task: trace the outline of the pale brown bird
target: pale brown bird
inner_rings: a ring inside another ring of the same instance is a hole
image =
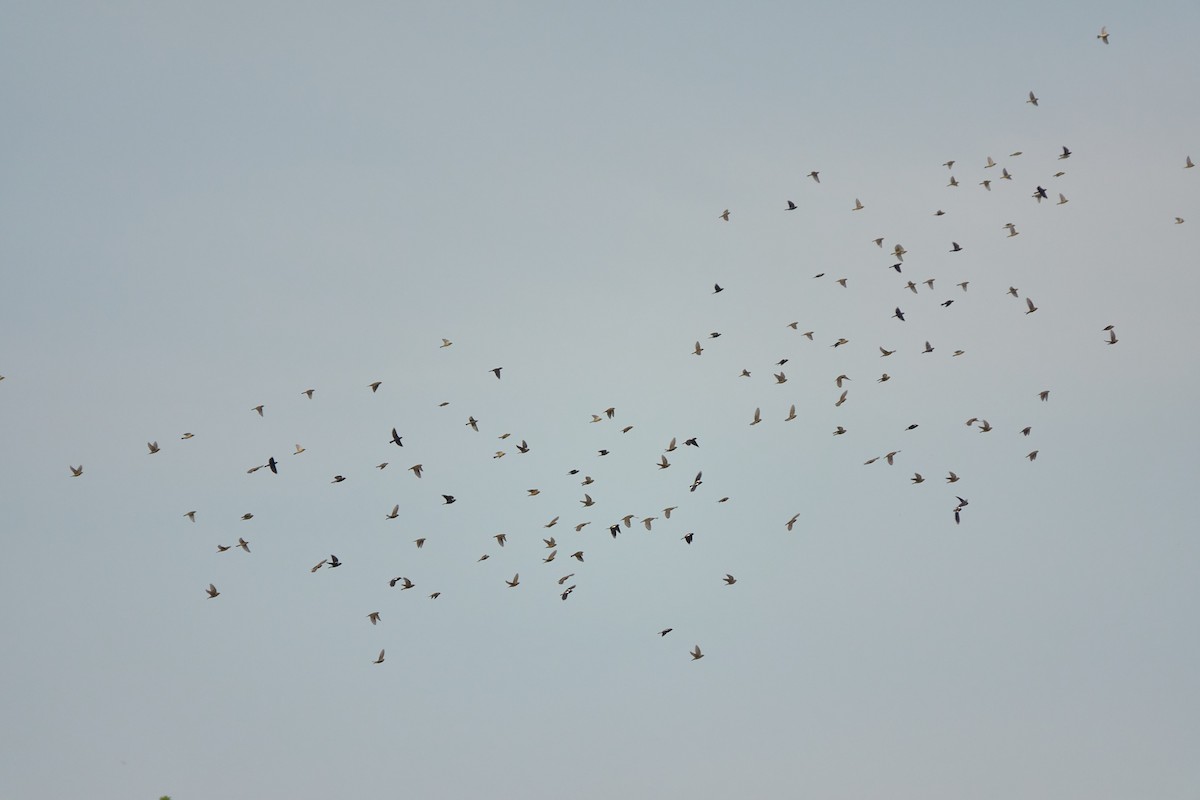
[[[1033,450],[1026,456],[1028,460],[1032,461],[1036,460],[1039,450]]]
[[[579,501],[583,507],[589,507],[594,505],[594,501],[589,494],[585,493],[584,498]]]
[[[798,519],[799,515],[797,512],[791,519],[786,522],[786,528],[788,531],[792,531],[794,525]]]
[[[855,200],[855,205],[852,211],[863,210],[864,206],[857,197]]]
[[[560,517],[556,516],[548,523],[543,527],[550,528],[557,524]]]
[[[420,538],[413,540],[419,550],[422,548],[426,540],[425,536]]]
[[[696,645],[690,653],[692,660],[698,660],[704,657],[704,655],[701,651],[699,645]]]
[[[78,467],[69,465],[69,468],[72,474],[72,477],[80,477],[83,473],[83,466],[82,464]],[[194,521],[194,513],[196,512],[191,512],[193,516],[193,523]]]
[[[519,585],[519,573],[515,574],[513,580],[506,580],[505,582],[510,588],[514,588]]]
[[[902,451],[891,451],[884,456],[889,466],[894,465],[894,457]]]
[[[839,407],[846,401],[848,394],[848,390],[844,390],[839,398],[835,403],[835,407]]]
[[[185,516],[189,518],[191,522],[195,523],[195,516],[197,512],[193,510],[193,511],[186,512],[183,516]]]
[[[372,625],[376,625],[381,619],[380,612],[375,611],[367,615],[367,616]]]
[[[383,663],[385,655],[385,650],[381,649],[377,658],[371,663],[379,664]]]
[[[774,375],[777,384],[787,383],[787,378],[785,373],[781,372]]]
[[[442,343],[439,348],[445,348],[450,346],[454,343],[447,339],[442,338]]]
[[[672,506],[663,509],[663,514],[665,519],[670,519],[672,512],[678,508],[677,506]]]
[[[881,346],[880,349],[881,353],[881,357],[886,357],[891,355],[895,353],[895,350],[888,350]]]
[[[470,427],[475,431],[478,432],[477,421],[473,416],[469,416],[468,422],[464,424]]]
[[[225,546],[218,544],[217,547],[217,552],[220,553],[225,552],[231,549],[231,546]]]
[[[796,411],[795,404],[791,404],[788,415],[785,419],[785,421],[790,421],[796,419]]]
[[[553,549],[547,556],[542,559],[544,563],[550,563],[554,561],[556,557],[557,553],[557,549]]]
[[[1095,37],[1102,41],[1105,45],[1109,45],[1109,35],[1107,31],[1106,26],[1102,26],[1100,33]]]
[[[206,591],[207,591],[208,599],[211,599],[216,597],[221,593],[216,589],[215,585],[210,583]]]
[[[756,408],[754,414],[753,421],[749,424],[752,426],[761,423],[761,417],[760,408]]]
[[[1044,402],[1048,401],[1049,390],[1044,390],[1038,393],[1039,398]]]
[[[390,514],[385,515],[385,519],[394,519],[398,518],[399,507],[397,503],[393,508]]]
[[[590,524],[590,521],[586,522],[580,523],[574,526],[575,533],[581,532],[583,528]]]
[[[698,340],[696,341],[694,347],[693,354],[698,356],[702,354],[703,350]]]
[[[303,391],[302,392],[307,398],[311,400],[315,391],[315,390],[310,388]]]
[[[719,216],[719,218],[727,222],[729,221],[730,216],[730,212],[727,208]]]
[[[536,489],[528,489],[527,492],[530,497],[539,495],[541,490],[534,488]]]
[[[300,444],[296,444],[295,447],[294,455],[300,454],[306,451],[306,448],[302,447]]]
[[[414,473],[416,477],[421,478],[422,476],[423,464],[416,464],[408,469]]]
[[[501,547],[505,546],[506,538],[506,534],[501,533],[493,536]]]
[[[374,394],[378,389],[382,382],[380,381],[375,381],[369,384],[369,386]]]
[[[575,573],[571,573],[562,577],[557,580],[558,586],[563,584],[572,577],[574,577]]]
[[[155,442],[148,442],[147,445],[150,454],[158,453],[160,449],[158,444],[155,440]]]
[[[1116,344],[1118,341],[1114,330],[1109,330],[1109,338],[1106,343],[1110,345]]]
[[[322,559],[320,562],[313,566],[310,570],[311,573],[314,573],[326,565],[327,561],[326,559]]]
[[[659,469],[663,469],[668,468],[670,464],[665,455],[661,455],[659,461],[656,465]]]
[[[547,539],[543,539],[546,548],[551,549],[556,548],[556,541],[554,537]]]
[[[644,526],[647,531],[652,531],[652,521],[658,518],[656,517],[649,517],[647,518],[643,518],[642,521]]]
[[[571,557],[582,563],[584,560],[584,556],[583,551],[576,551],[575,553],[571,554],[570,558]]]
[[[1028,309],[1025,313],[1028,314],[1034,313],[1038,309],[1030,298],[1026,296],[1026,302]]]
[[[250,410],[256,411],[261,418],[263,415],[264,405],[258,405]]]
[[[181,440],[187,440],[193,438],[194,438],[194,434],[189,432],[185,432],[181,437]]]
[[[247,541],[243,538],[239,537],[237,546],[243,550],[248,553],[250,552]]]
[[[960,478],[953,471],[949,471],[949,473],[946,479],[946,483],[953,483],[957,482]]]

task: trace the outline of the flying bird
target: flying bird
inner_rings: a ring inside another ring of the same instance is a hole
[[[444,501],[444,505],[448,505],[456,502],[456,497],[449,495],[443,495]]]
[[[263,415],[263,411],[264,407],[263,405],[258,405],[250,410],[256,411],[261,418]]]
[[[398,517],[399,505],[395,504],[390,514],[385,516],[386,519],[395,519]]]
[[[1038,309],[1030,298],[1026,296],[1026,302],[1028,309],[1025,313],[1028,314],[1034,313]]]
[[[819,175],[819,171],[812,171],[805,176],[810,177],[816,182],[820,184]]]
[[[855,205],[853,209],[854,211],[861,210],[865,207],[861,203],[857,197],[855,200]]]
[[[158,444],[155,440],[155,442],[148,442],[147,445],[150,454],[158,453],[160,449]]]
[[[797,207],[793,201],[789,200],[788,199],[786,211],[792,211],[797,210]]]
[[[1064,160],[1070,157],[1072,153],[1066,146],[1062,146],[1062,153],[1058,156],[1058,160]]]
[[[216,598],[220,593],[216,588],[214,584],[210,583],[206,591],[207,591],[208,599]]]
[[[423,464],[416,464],[408,469],[413,472],[417,478],[421,478],[422,476]]]
[[[369,614],[367,616],[372,625],[376,625],[381,619],[380,612],[376,611]]]
[[[247,541],[243,538],[239,537],[238,543],[236,546],[244,550],[245,552],[250,553]]]
[[[295,444],[295,450],[293,455],[302,454],[307,449],[303,447],[299,444]]]
[[[313,398],[313,394],[316,390],[311,388],[303,391],[302,392],[307,398],[311,400]]]
[[[505,582],[510,588],[514,588],[519,585],[519,573],[515,573],[512,580],[506,580]]]
[[[1030,91],[1026,103],[1033,104],[1036,108],[1038,105],[1038,99],[1035,95],[1033,91]]]
[[[726,208],[718,217],[727,222],[728,222],[730,217],[730,211]]]
[[[730,574],[726,574],[723,580],[726,585],[732,585],[738,582],[736,578]]]
[[[369,384],[369,386],[374,394],[376,393],[379,387],[382,383],[382,381],[375,381]]]
[[[69,465],[70,470],[72,474],[72,477],[80,477],[83,473],[83,466],[82,464],[78,467]],[[194,512],[189,512],[193,515],[192,519],[194,523]]]
[[[445,348],[450,346],[454,343],[447,339],[442,338],[442,343],[439,348]]]
[[[785,525],[787,530],[792,531],[794,525],[798,519],[799,515],[797,512]]]
[[[760,423],[761,419],[760,408],[756,408],[754,414],[752,422],[749,424],[752,426]]]
[[[394,426],[391,430],[391,437],[388,441],[397,445],[402,447],[403,445],[402,440],[401,442],[402,437],[398,434],[397,430]]]
[[[500,379],[501,375],[500,374],[503,367],[498,367],[491,370],[490,371],[494,374],[497,379]]]
[[[381,649],[378,656],[372,663],[376,664],[380,664],[384,662],[385,650]]]
[[[698,644],[690,652],[692,660],[698,660],[704,657],[704,655],[701,650]]]
[[[1107,31],[1106,26],[1102,26],[1099,34],[1095,37],[1102,41],[1105,45],[1109,45],[1109,34]]]
[[[1038,393],[1039,398],[1044,402],[1048,401],[1049,390],[1043,390]]]

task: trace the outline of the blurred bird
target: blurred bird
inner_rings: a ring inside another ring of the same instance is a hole
[[[206,591],[207,591],[208,599],[211,599],[219,596],[220,592],[216,589],[215,585],[210,583]]]

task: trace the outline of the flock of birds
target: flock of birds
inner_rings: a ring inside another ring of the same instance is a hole
[[[583,570],[586,563],[585,549],[561,544],[555,530],[566,511],[560,511],[543,524],[540,564],[553,564],[559,557],[560,549],[574,551],[562,558],[573,560],[572,568]],[[642,516],[632,513],[616,514],[602,522],[613,540],[638,521],[647,533],[658,531],[654,524],[666,525],[680,505],[667,505],[655,514]],[[686,437],[680,444],[678,437],[664,438],[666,445],[654,463],[660,473],[676,465],[682,453],[693,454],[693,462],[702,450],[699,436]],[[903,277],[909,252],[902,244],[894,242],[890,250],[885,247],[885,237],[876,237],[871,242],[887,254],[890,268]],[[591,496],[597,479],[572,466],[566,473],[578,479],[585,490],[579,501],[579,509],[591,515],[598,501]],[[523,438],[518,444],[508,432],[498,436],[503,445],[490,454],[493,459],[502,459],[511,453],[519,457],[531,452],[532,446]],[[847,373],[830,376],[830,381],[840,392],[832,403],[836,409],[849,400],[851,378]],[[570,571],[556,578],[557,593],[562,601],[567,601],[578,586],[576,572]],[[908,280],[897,288],[898,297],[921,294],[921,286],[934,292],[935,278],[920,281]],[[392,427],[389,435],[376,444],[399,456],[405,447],[404,437],[396,427]],[[702,359],[707,350],[703,341],[714,347],[723,334],[719,331],[713,331],[694,341],[691,354]],[[508,543],[509,533],[491,534],[489,548],[476,561],[487,561]],[[312,573],[340,568],[344,564],[335,553],[328,553],[310,568]],[[693,477],[689,468],[687,480],[679,482],[690,498],[704,483],[703,470],[697,469]],[[1040,310],[1032,298],[1010,285],[1005,294],[1023,302],[1025,316]],[[997,180],[1014,181],[1014,175],[988,155],[982,162],[983,173],[999,168]],[[903,450],[895,449],[869,457],[863,464],[868,466],[881,461],[890,466],[896,464]],[[588,424],[607,424],[617,419],[616,407],[610,407],[589,415]],[[406,575],[398,575],[387,580],[389,588],[405,591],[416,588],[418,582]],[[986,435],[998,430],[986,419],[973,416],[965,420],[966,426]],[[946,309],[967,295],[971,280],[963,280],[953,285],[959,291],[939,303]],[[251,554],[250,541],[239,535],[236,544],[216,544],[216,553],[223,554],[235,549]],[[969,503],[967,498],[956,494],[951,512],[955,525],[960,524]],[[252,474],[264,469],[275,475],[280,474],[280,461],[271,455],[264,463],[251,466],[246,472]],[[786,384],[789,380],[784,368],[790,360],[784,357],[774,364],[774,385]],[[1111,346],[1119,342],[1114,324],[1102,328],[1104,336],[1097,341]],[[785,324],[809,342],[817,343],[815,330],[800,330],[799,320]],[[908,313],[899,299],[890,317],[899,325],[906,322]],[[425,465],[419,461],[406,467],[413,481],[424,479]],[[752,427],[766,422],[761,407],[755,407],[745,421]],[[516,571],[511,578],[503,578],[503,587],[514,591],[523,585],[520,571]],[[942,165],[950,172],[947,188],[957,188],[961,185],[953,172],[957,161],[949,160]],[[1051,198],[1044,185],[1036,184],[1030,197],[1038,203]],[[379,610],[371,610],[363,616],[373,627],[385,619]],[[474,433],[481,433],[480,421],[470,414],[462,424]],[[996,226],[1010,238],[1021,233],[1013,222]],[[836,351],[851,344],[847,337],[837,337],[826,345]],[[398,503],[382,516],[389,521],[401,518],[402,506]],[[714,576],[713,581],[732,588],[739,580],[727,572],[722,579]],[[946,485],[958,484],[964,477],[949,469],[943,480]],[[876,344],[882,359],[891,358],[899,349]],[[879,390],[894,377],[885,371],[873,379]],[[563,523],[579,534],[595,520],[589,519],[574,524]],[[222,593],[213,582],[205,589],[208,600],[221,597]],[[791,532],[801,517],[797,512],[780,525]],[[148,455],[158,455],[163,451],[157,441],[147,441]],[[922,472],[914,471],[909,481],[915,486],[928,481]],[[1047,403],[1051,391],[1043,389],[1030,393],[1032,397]],[[84,465],[69,465],[70,477],[84,477]],[[1073,152],[1064,145],[1055,157],[1061,162],[1070,159]],[[930,355],[936,350],[931,341],[925,340],[917,352]],[[696,531],[687,531],[679,539],[689,547],[696,539]],[[266,416],[268,406],[259,403],[248,410],[260,417]],[[794,402],[782,422],[791,422],[799,418]],[[692,660],[699,660],[705,655],[698,644],[688,652]],[[454,504],[458,500],[453,494],[440,494],[442,506]],[[735,216],[728,208],[717,216],[723,223],[730,223]],[[416,551],[423,551],[429,536],[413,539]],[[376,380],[366,385],[372,394],[378,393],[384,382]],[[1031,90],[1025,103],[1038,108],[1040,99]],[[958,241],[950,241],[949,253],[960,253],[965,249]],[[1010,433],[1027,437],[1032,434],[1032,426],[1026,426]],[[812,170],[804,176],[821,185],[820,171]],[[1097,37],[1104,45],[1109,45],[1109,33],[1102,27]],[[835,437],[845,435],[848,429],[839,423],[831,432]],[[868,207],[856,197],[851,211],[860,212]],[[496,380],[502,380],[503,366],[488,370]],[[992,179],[984,177],[979,183],[986,191],[992,191]],[[722,295],[727,288],[717,283],[712,286],[712,295]],[[191,509],[182,515],[196,524],[198,511]],[[372,663],[384,664],[386,651],[381,648]],[[292,457],[305,455],[306,448],[296,443]],[[299,393],[313,401],[316,390],[310,387]],[[787,200],[783,211],[790,212],[799,209],[795,202]],[[332,474],[330,482],[336,484],[347,480],[343,474]],[[1063,192],[1055,192],[1059,206],[1069,203]],[[1024,457],[1032,463],[1038,456],[1039,450],[1034,448]],[[540,488],[529,488],[526,496],[535,498],[542,493]],[[737,378],[752,379],[751,369],[742,369]],[[667,626],[656,633],[664,638],[675,629]],[[448,339],[441,339],[440,349],[451,348],[454,343]],[[596,457],[602,458],[610,454],[609,448],[596,450]],[[434,601],[441,596],[442,591],[433,591],[426,596]],[[1048,177],[1055,179],[1063,177],[1066,173],[1060,169]],[[188,431],[180,437],[182,441],[193,439],[196,435]],[[389,466],[389,461],[382,461],[374,466],[381,471]],[[1186,156],[1184,169],[1194,168],[1193,160]],[[254,513],[244,513],[240,519],[248,522],[254,518]],[[837,278],[835,283],[845,288],[848,278]],[[712,498],[718,503],[729,502],[729,496]],[[964,350],[953,350],[951,357],[964,356]],[[912,431],[920,426],[913,422],[905,430]],[[621,426],[620,430],[627,434],[633,426]],[[823,271],[812,277],[819,279],[827,277]],[[1009,158],[1019,157],[1023,153],[1016,151]],[[942,217],[945,212],[939,209],[934,214]]]

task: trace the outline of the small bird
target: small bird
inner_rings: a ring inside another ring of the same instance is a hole
[[[1048,199],[1047,193],[1045,189],[1039,185],[1038,185],[1035,190],[1034,194],[1031,196],[1035,199],[1040,203],[1042,199]]]
[[[820,184],[819,175],[819,171],[812,171],[805,176],[810,177],[816,182]]]
[[[444,348],[449,347],[453,344],[449,339],[442,338],[442,343],[439,348]]]
[[[264,405],[258,405],[250,410],[256,411],[261,418],[263,415]]]
[[[752,422],[750,424],[751,426],[759,424],[761,420],[760,408],[756,408],[754,414]]]
[[[1049,390],[1043,390],[1038,393],[1039,398],[1044,402],[1048,401]]]
[[[246,513],[242,515],[241,519],[244,520],[249,520],[253,518],[254,517],[253,513]]]
[[[421,478],[422,476],[423,464],[416,464],[408,469],[413,472],[417,478]]]
[[[330,569],[336,568],[342,565],[342,564],[336,555],[331,554],[328,561]]]
[[[1036,460],[1039,450],[1033,450],[1026,456],[1029,461],[1033,461]]]
[[[789,413],[784,421],[791,421],[797,418],[795,404],[791,404],[789,409]]]
[[[948,252],[959,252],[963,249],[959,243],[952,241],[952,249]]]
[[[843,277],[836,280],[836,284],[837,283],[845,289],[847,285],[848,278]]]
[[[891,451],[884,456],[885,460],[889,466],[894,465],[894,457],[903,451]]]
[[[69,465],[70,470],[72,474],[72,477],[80,477],[83,473],[83,466],[82,464],[78,467]],[[194,512],[190,512],[193,516],[192,519],[194,523]]]
[[[391,430],[391,439],[388,440],[389,443],[393,443],[400,447],[404,446],[401,440],[402,438],[398,433],[397,429],[394,426]]]
[[[328,563],[328,559],[323,559],[310,569],[310,573],[314,573],[319,570]]]
[[[239,537],[238,543],[236,546],[244,550],[245,552],[250,553],[247,541],[243,538]]]
[[[500,372],[504,368],[500,367],[489,370],[494,374],[497,379],[501,378]]]
[[[931,353],[935,350],[927,339],[922,353]]]
[[[965,281],[955,285],[959,286],[963,292],[966,292],[970,281]]]
[[[896,306],[894,314],[891,316],[898,319],[903,322],[905,318],[904,314],[900,308]],[[914,289],[915,292],[915,286]]]
[[[185,516],[189,518],[191,522],[195,523],[195,516],[197,512],[193,510],[193,511],[186,512],[183,516]]]
[[[440,596],[441,592],[439,591],[435,591],[429,595],[429,599],[436,599]]]
[[[786,375],[781,371],[780,373],[774,374],[776,380],[776,384],[786,383],[787,381]]]
[[[718,293],[724,290],[723,287],[719,286],[719,284],[714,283],[714,289],[713,294]]]
[[[181,440],[187,440],[193,438],[194,438],[194,434],[189,432],[185,432],[181,437]]]
[[[698,341],[695,341],[694,347],[693,354],[698,356],[702,354],[703,349]]]
[[[960,478],[952,471],[950,471],[946,479],[946,483],[953,483],[957,482]]]
[[[1025,102],[1034,105],[1036,108],[1038,105],[1038,99],[1035,95],[1033,91],[1029,91],[1028,98]]]
[[[698,644],[690,652],[692,660],[698,660],[704,657],[704,655],[701,650]]]
[[[729,221],[730,215],[730,211],[726,208],[719,216],[719,218],[727,222]]]
[[[1109,338],[1106,343],[1110,345],[1117,344],[1118,340],[1115,333],[1115,330],[1109,330]]]
[[[1064,160],[1070,157],[1072,153],[1066,146],[1062,146],[1062,153],[1058,156],[1058,160]]]
[[[873,241],[879,248],[883,248],[884,237],[880,237],[873,240]]]
[[[543,560],[543,563],[550,563],[554,561],[556,557],[557,553],[557,549],[553,549]]]
[[[464,425],[471,427],[474,431],[478,432],[477,421],[473,416],[469,416],[468,422]]]
[[[379,387],[382,383],[382,381],[375,381],[369,384],[369,386],[374,394],[376,393]]]
[[[530,497],[539,495],[541,490],[534,488],[536,489],[528,489],[527,492]]]
[[[217,547],[217,552],[220,553],[225,552],[231,549],[231,546],[225,546],[218,544]]]
[[[920,426],[914,422],[913,424],[909,424],[906,428],[906,430],[911,430],[915,429]]]
[[[1101,40],[1105,45],[1109,45],[1109,35],[1107,31],[1106,26],[1102,26],[1100,33],[1095,37]]]
[[[702,484],[701,475],[702,477],[702,472],[698,472],[693,481],[690,487],[689,491],[694,492],[698,486]]]
[[[685,440],[684,445],[687,446],[699,447],[698,442],[698,437],[693,437]]]
[[[316,389],[310,389],[303,390],[302,392],[307,398],[311,400]]]
[[[831,347],[835,348],[849,343],[849,340],[844,338],[839,338]]]
[[[1017,231],[1013,223],[1008,223],[1002,227],[1009,231],[1008,236],[1013,237],[1019,234],[1019,231]]]
[[[794,524],[798,521],[799,514],[797,513],[790,519],[785,524],[785,526],[788,531],[792,531]]]
[[[836,429],[833,433],[833,435],[842,435],[846,433],[847,429],[840,425],[838,425]]]
[[[906,283],[905,288],[909,289],[912,293],[917,294],[917,287],[915,283],[911,280]]]
[[[953,304],[954,300],[950,299],[952,300],[947,300],[939,304],[943,307],[948,307]]]
[[[207,591],[208,599],[216,598],[220,593],[216,588],[214,584],[210,583],[206,591]]]
[[[647,531],[652,531],[652,522],[658,517],[649,517],[647,518],[643,518],[642,521],[644,526]]]
[[[854,211],[861,210],[865,207],[861,203],[857,197],[855,200],[855,205],[853,209]]]
[[[958,187],[959,183],[954,176],[951,176],[947,187],[950,188]]]
[[[585,493],[584,498],[579,501],[583,507],[589,507],[595,504],[589,494]],[[665,461],[665,457],[663,460]]]
[[[1028,427],[1023,428],[1020,432],[1023,436],[1028,437],[1031,432],[1031,426],[1026,426]]]
[[[663,637],[673,630],[673,628],[668,628],[661,630],[658,635],[660,635],[660,637]]]
[[[1001,179],[1012,180],[1013,176],[1010,174],[1006,168],[1002,168]]]
[[[615,414],[615,407],[610,407],[604,410],[607,418],[612,419]]]
[[[881,377],[876,382],[886,382],[890,379],[890,375],[886,372],[881,374]]]
[[[1195,165],[1192,160],[1190,156],[1187,156],[1185,162],[1185,168],[1193,168]]]
[[[331,482],[332,483],[339,483],[345,481],[345,477],[341,475],[335,475]]]
[[[914,473],[914,476],[910,480],[915,484],[923,483],[925,479],[921,475],[920,473]]]
[[[985,168],[990,168],[996,166],[996,161],[995,163],[991,156],[987,156],[987,163],[985,164]]]
[[[1175,217],[1174,220],[1175,220],[1175,224],[1183,224],[1185,220],[1183,218],[1179,217]]]
[[[278,474],[277,463],[273,456],[270,457],[266,466],[268,467],[273,474]]]
[[[601,456],[605,456],[609,454],[609,451],[606,449],[600,449],[602,450],[598,450],[598,455]]]
[[[848,394],[848,390],[844,390],[841,394],[839,398],[835,403],[835,407],[840,407],[846,401]]]
[[[386,519],[395,519],[398,517],[399,505],[395,504],[390,514],[385,516]]]
[[[730,574],[726,574],[723,580],[726,585],[732,585],[736,583],[737,579]]]
[[[388,466],[389,462],[382,462],[376,466],[377,469],[382,470],[386,468]]]
[[[951,161],[944,162],[942,166],[944,166],[948,168],[948,169],[952,169],[953,166],[956,162],[953,160],[949,160]]]
[[[295,450],[293,455],[302,454],[307,449],[303,447],[299,444],[295,444]]]
[[[1063,193],[1058,193],[1059,201],[1055,204],[1059,205],[1066,204],[1068,200]]]
[[[584,556],[583,551],[576,551],[575,553],[571,554],[570,558],[571,557],[582,563],[584,560]]]
[[[797,210],[797,207],[793,201],[789,200],[788,199],[786,211],[792,211]]]
[[[456,497],[449,495],[443,495],[444,501],[443,505],[448,505],[456,502]]]
[[[384,662],[385,650],[381,649],[377,658],[372,663],[376,664],[380,664]]]
[[[367,616],[372,625],[376,625],[381,619],[380,612],[375,611],[367,615]]]
[[[881,346],[879,349],[881,353],[881,357],[886,357],[894,354],[897,350],[888,350]]]
[[[158,453],[160,449],[158,444],[155,440],[155,442],[148,442],[147,445],[150,454]]]
[[[665,519],[670,519],[671,513],[672,511],[677,510],[678,506],[672,506],[663,509],[663,514]]]
[[[506,580],[505,582],[510,588],[514,588],[519,585],[519,573],[514,574],[513,580]]]
[[[694,537],[694,532],[689,532],[684,535],[681,540],[690,545],[693,541]]]
[[[425,536],[417,539],[413,540],[418,549],[422,549],[424,544],[426,540]]]
[[[1026,302],[1028,309],[1025,313],[1028,314],[1034,313],[1038,309],[1030,298],[1026,296]]]

